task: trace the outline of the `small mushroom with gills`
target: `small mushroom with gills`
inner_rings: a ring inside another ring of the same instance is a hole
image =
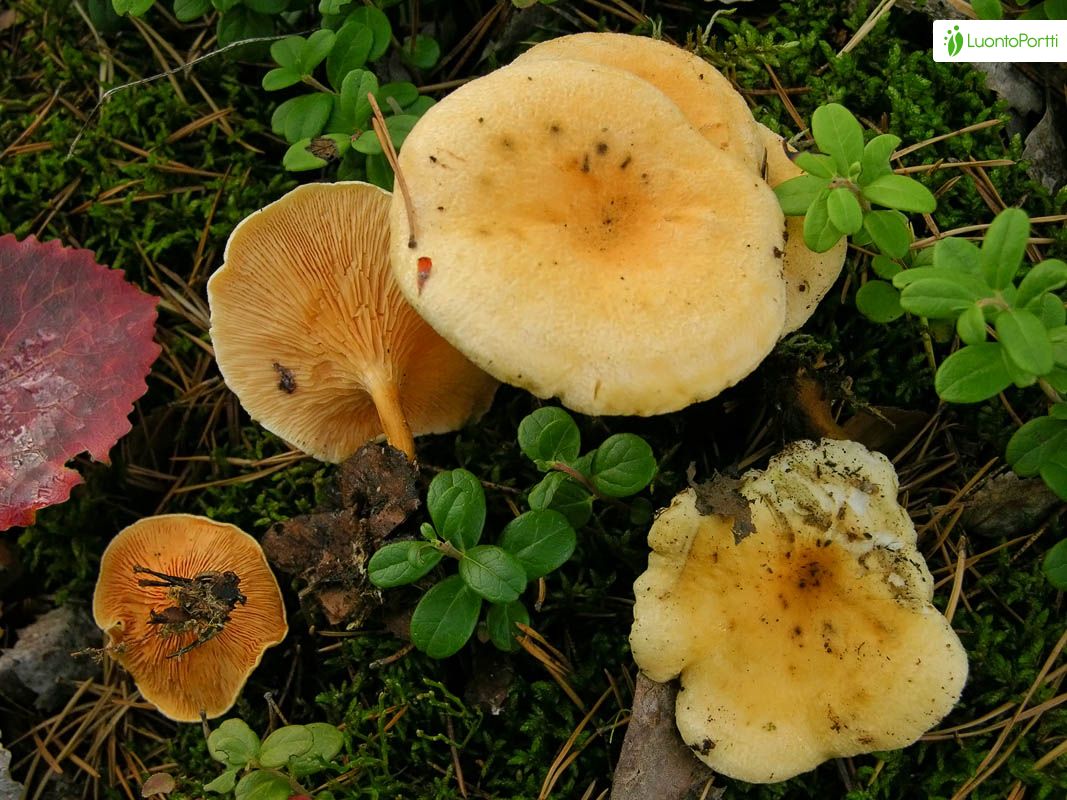
[[[144,698],[168,718],[184,723],[218,716],[229,710],[266,649],[283,641],[288,629],[281,592],[257,541],[235,526],[192,515],[174,514],[144,518],[118,533],[103,553],[93,601],[94,619],[109,639],[105,650],[130,673]]]
[[[724,775],[757,784],[782,781],[813,768],[827,759],[908,746],[946,715],[959,699],[968,671],[967,656],[951,625],[932,603],[933,579],[916,545],[916,532],[906,512],[897,502],[898,479],[888,459],[851,441],[798,441],[773,459],[766,470],[743,475],[730,517],[709,509],[716,492],[687,489],[656,519],[648,537],[652,550],[647,571],[637,580],[631,647],[638,666],[654,681],[682,678],[675,719],[683,739],[703,762]],[[737,509],[747,503],[750,519]]]
[[[325,461],[340,462],[383,432],[389,443],[414,458],[414,435],[453,431],[487,410],[497,384],[432,330],[405,301],[389,271],[389,193],[369,184],[351,182],[303,185],[242,221],[228,240],[223,265],[208,282],[212,341],[222,377],[255,421],[308,454]]]

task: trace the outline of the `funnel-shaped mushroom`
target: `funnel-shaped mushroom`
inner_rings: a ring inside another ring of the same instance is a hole
[[[406,297],[437,331],[493,376],[584,413],[649,415],[670,412],[718,394],[754,369],[778,339],[784,317],[784,286],[781,275],[783,217],[776,196],[756,172],[707,141],[661,90],[625,71],[580,61],[534,60],[512,65],[463,86],[429,110],[409,134],[398,161],[412,194],[413,220],[396,196],[392,208],[392,269]]]
[[[512,63],[521,65],[536,60],[553,60],[566,59],[587,62],[625,70],[652,84],[674,102],[698,131],[716,147],[746,163],[757,174],[762,164],[763,147],[751,111],[743,98],[715,67],[694,54],[667,42],[643,36],[602,32],[585,32],[552,39],[535,45]]]
[[[247,679],[267,648],[281,642],[287,633],[286,614],[279,587],[256,540],[236,527],[194,515],[176,514],[145,518],[123,530],[111,541],[103,555],[93,601],[95,622],[109,637],[108,652],[131,674],[142,695],[167,717],[180,722],[197,722],[202,711],[209,719],[221,715],[233,705]]]
[[[967,675],[967,656],[946,618],[932,605],[933,581],[917,546],[914,526],[896,500],[897,478],[889,460],[851,441],[797,442],[770,462],[766,471],[745,474],[729,517],[714,513],[715,491],[686,490],[657,518],[649,535],[649,569],[635,582],[635,620],[630,639],[635,661],[650,678],[660,681],[682,676],[675,714],[682,737],[705,763],[725,775],[751,782],[783,781],[828,759],[909,745],[949,712],[959,697]],[[739,540],[734,533],[751,527],[754,531]],[[748,503],[750,521],[736,510]]]
[[[453,431],[488,409],[496,384],[433,331],[404,300],[388,268],[390,194],[369,184],[350,183],[302,185],[243,221],[233,232],[227,245],[224,265],[210,278],[211,335],[220,371],[249,414],[263,426],[312,456],[337,463],[383,432],[391,444],[413,457],[413,435]]]
[[[841,272],[847,252],[847,236],[843,238],[827,252],[817,253],[807,247],[803,234],[804,217],[786,217],[786,242],[783,263],[783,273],[786,284],[786,315],[783,335],[797,330],[812,316],[818,304],[830,289]],[[788,157],[785,140],[763,125],[758,124],[762,145],[766,148],[767,182],[772,187],[805,173]]]

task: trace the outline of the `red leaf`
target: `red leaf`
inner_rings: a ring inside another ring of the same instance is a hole
[[[131,427],[127,417],[134,401],[147,390],[144,379],[161,348],[153,341],[156,299],[124,280],[123,272],[98,265],[90,251],[65,248],[57,241],[42,243],[31,237],[19,243],[12,234],[0,237],[0,530],[32,524],[36,510],[68,499],[71,488],[81,482],[78,473],[65,467],[67,461],[86,450],[93,459],[106,462],[109,450]]]

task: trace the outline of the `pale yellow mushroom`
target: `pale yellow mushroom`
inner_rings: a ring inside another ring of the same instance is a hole
[[[654,681],[682,678],[676,711],[678,731],[701,760],[720,773],[748,782],[781,782],[832,758],[907,746],[944,717],[958,700],[967,675],[967,655],[946,618],[932,605],[933,581],[916,544],[915,528],[897,500],[898,481],[889,460],[851,441],[796,442],[770,462],[766,472],[750,472],[741,479],[740,494],[748,501],[754,531],[738,541],[734,531],[745,531],[745,515],[722,516],[704,505],[715,500],[690,488],[658,516],[649,535],[649,568],[635,583],[635,620],[630,639],[636,664]]]

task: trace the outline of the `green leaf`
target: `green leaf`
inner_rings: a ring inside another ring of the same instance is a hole
[[[1001,0],[971,0],[971,5],[978,19],[983,20],[998,20],[1003,19],[1003,10],[1001,4]]]
[[[1051,20],[1062,20],[1067,19],[1067,0],[1046,0],[1042,5],[1046,17]]]
[[[891,211],[871,211],[866,213],[863,218],[863,226],[881,253],[896,259],[904,258],[908,254],[912,239],[912,234],[906,218],[902,213]]]
[[[1067,539],[1062,539],[1047,552],[1042,563],[1042,569],[1049,583],[1058,590],[1067,592]],[[1053,488],[1062,499],[1067,498],[1067,488],[1061,486]]]
[[[512,555],[500,547],[489,545],[480,545],[466,551],[459,563],[459,573],[468,586],[484,598],[492,602],[510,602],[518,598],[526,586],[527,578],[522,564]]]
[[[301,75],[297,70],[286,67],[273,68],[265,74],[262,79],[262,86],[265,91],[275,91],[283,89],[293,85],[301,81]]]
[[[344,740],[343,734],[335,726],[324,723],[311,723],[303,726],[312,733],[313,739],[312,745],[306,753],[300,756],[292,758],[289,762],[289,768],[295,777],[299,778],[319,772],[328,767],[330,763],[340,752],[343,746]]]
[[[534,580],[552,572],[568,560],[575,550],[577,538],[575,531],[565,516],[556,510],[534,510],[525,513],[509,522],[502,532],[500,546],[515,557],[521,565],[528,580]]]
[[[872,139],[864,148],[861,160],[861,171],[858,183],[862,186],[883,175],[891,173],[890,158],[902,141],[899,137],[889,134],[881,134]]]
[[[175,18],[182,22],[188,22],[208,14],[212,7],[210,0],[175,0],[173,7]],[[219,791],[231,791],[232,785],[229,789]]]
[[[1067,366],[1067,326],[1059,326],[1049,330],[1047,334],[1053,349],[1053,356],[1055,363],[1063,366]]]
[[[551,509],[560,512],[575,529],[582,526],[591,518],[593,498],[587,489],[581,486],[563,473],[554,471],[544,476],[542,480],[530,490],[527,502],[532,510],[542,510]]]
[[[1020,282],[1015,300],[1015,304],[1022,307],[1026,306],[1032,301],[1045,292],[1055,291],[1067,285],[1067,263],[1057,259],[1050,259],[1041,262],[1032,268]]]
[[[376,97],[383,110],[387,115],[392,107],[391,99],[401,108],[412,104],[419,98],[418,88],[410,82],[391,82],[381,85]]]
[[[1005,460],[1021,478],[1037,475],[1043,463],[1047,461],[1051,453],[1062,452],[1067,446],[1067,421],[1048,416],[1031,420],[1018,428],[1009,440],[1005,453]]]
[[[335,100],[332,95],[316,92],[292,98],[279,105],[272,116],[271,122],[272,132],[283,136],[291,144],[317,136],[323,131],[333,109]]]
[[[812,175],[800,175],[784,182],[773,188],[782,208],[783,214],[787,216],[801,216],[805,214],[813,201],[823,189],[827,187],[828,179]]]
[[[965,346],[951,355],[940,365],[935,376],[935,388],[939,396],[948,402],[964,404],[980,402],[994,396],[1011,384],[1012,380],[1004,361],[1001,344],[994,342]]]
[[[490,639],[497,648],[506,652],[513,652],[521,648],[515,638],[521,634],[515,623],[529,625],[530,619],[527,608],[518,600],[505,604],[494,603],[490,606],[486,616],[486,626]]]
[[[932,213],[936,207],[936,200],[931,192],[919,182],[903,175],[887,174],[877,178],[862,188],[862,194],[871,202],[901,211],[924,213]]]
[[[337,33],[334,44],[326,60],[326,69],[329,82],[338,91],[342,88],[344,78],[348,73],[365,65],[374,42],[374,34],[368,26],[350,19]]]
[[[376,7],[364,5],[355,9],[348,15],[347,22],[359,23],[369,28],[373,35],[373,43],[367,58],[372,62],[377,61],[388,49],[392,40],[392,29],[388,18],[382,10]]]
[[[394,175],[392,169],[384,155],[379,154],[365,156],[366,176],[367,180],[373,184],[388,191],[393,191]]]
[[[369,126],[372,113],[372,108],[367,95],[378,91],[378,81],[373,73],[364,69],[352,70],[344,79],[334,116],[327,124],[327,128],[333,132],[351,134],[361,131]]]
[[[427,111],[437,103],[432,97],[420,95],[414,102],[404,107],[405,114],[420,117]]]
[[[976,345],[987,341],[987,327],[984,313],[981,307],[977,305],[972,305],[960,314],[956,326],[957,332],[961,340],[968,345]]]
[[[219,46],[225,47],[246,39],[260,38],[269,36],[274,33],[274,22],[271,16],[257,13],[246,7],[237,5],[221,15],[219,19],[216,32]],[[260,47],[255,45],[250,45],[234,51],[235,54],[248,53],[259,53]]]
[[[280,774],[259,770],[248,773],[239,781],[234,791],[236,800],[287,800],[290,796],[292,788],[287,778]]]
[[[403,541],[385,545],[374,553],[367,566],[367,574],[370,581],[379,588],[391,588],[412,583],[425,575],[437,565],[443,556],[442,551],[428,541]]]
[[[226,719],[208,736],[207,744],[209,753],[214,760],[236,768],[242,768],[257,758],[260,750],[260,739],[245,722],[239,719]]]
[[[803,170],[811,176],[829,179],[835,177],[836,173],[834,161],[830,156],[806,151],[790,155],[795,165]]]
[[[551,462],[558,461],[568,463],[576,459],[580,452],[580,432],[571,415],[561,408],[555,407],[543,407],[526,416],[520,423],[518,429],[518,441],[521,451],[543,471],[548,469]]]
[[[320,29],[311,34],[303,48],[299,62],[299,68],[304,75],[310,75],[319,64],[328,56],[335,44],[336,34],[328,29]]]
[[[1053,350],[1047,331],[1039,318],[1031,312],[1020,309],[1008,309],[997,315],[994,323],[998,338],[1003,346],[1008,357],[1021,369],[1039,376],[1049,372],[1053,366]]]
[[[1028,309],[1037,315],[1046,329],[1050,330],[1061,327],[1067,322],[1067,311],[1062,300],[1056,294],[1047,293],[1038,297],[1036,301],[1030,303]]]
[[[386,127],[394,147],[399,150],[410,131],[418,121],[417,117],[410,115],[397,115],[386,118]],[[353,146],[357,151],[370,155],[380,155],[383,151],[376,134],[373,130],[368,130],[355,140]]]
[[[465,550],[477,544],[481,537],[486,515],[484,491],[479,480],[467,470],[457,469],[440,473],[431,482],[427,496],[427,507],[438,533],[459,550]]]
[[[624,433],[611,435],[593,453],[590,478],[597,489],[603,494],[610,497],[624,497],[637,493],[646,487],[656,473],[657,464],[651,448],[645,440],[633,434]]]
[[[441,52],[438,42],[432,37],[419,34],[413,40],[410,36],[405,39],[401,50],[401,57],[409,64],[419,69],[427,70],[432,68],[440,58]]]
[[[900,289],[902,282],[901,304],[905,310],[917,315],[935,319],[953,319],[985,295],[976,279],[969,275],[951,270],[938,270],[934,268],[919,268],[903,272],[895,277],[893,283]],[[922,271],[936,272],[938,277],[926,277],[908,282],[904,279],[911,273],[918,273]]]
[[[263,740],[258,759],[259,764],[263,767],[270,768],[282,767],[288,763],[291,758],[305,755],[309,752],[314,742],[314,734],[304,725],[288,725],[274,731]]]
[[[812,117],[812,133],[820,150],[832,157],[841,175],[847,175],[852,164],[862,160],[864,150],[863,131],[861,125],[852,114],[840,104],[832,103],[818,107]]]
[[[292,144],[283,156],[282,164],[285,169],[291,171],[303,171],[320,168],[327,165],[328,161],[312,153],[310,149],[312,145],[311,139],[307,138]]]
[[[228,769],[211,781],[204,784],[203,788],[205,791],[217,793],[228,793],[233,791],[237,780],[239,770],[237,767]]]
[[[803,235],[805,243],[809,249],[815,252],[825,252],[831,249],[840,239],[843,235],[830,221],[827,205],[829,190],[823,189],[812,203],[804,218]]]
[[[950,237],[939,241],[933,247],[933,265],[938,268],[947,268],[976,274],[980,272],[980,252],[978,247],[971,242],[963,239]]]
[[[986,232],[980,251],[980,262],[982,273],[989,284],[996,289],[1003,289],[1013,282],[1020,266],[1028,241],[1030,226],[1029,218],[1025,212],[1016,208],[1009,208],[998,214]]]
[[[269,15],[278,14],[286,10],[290,0],[242,0],[243,4],[252,10],[256,12]]]
[[[874,273],[879,277],[887,281],[891,281],[896,275],[903,271],[901,265],[896,261],[886,255],[880,254],[872,258],[871,267]]]
[[[270,45],[270,53],[272,58],[280,67],[285,68],[300,74],[300,65],[305,46],[305,40],[300,36],[292,35],[274,42]]]
[[[861,286],[856,295],[856,305],[858,310],[870,320],[880,323],[888,323],[898,318],[905,313],[900,303],[900,292],[889,283],[881,280],[871,280]]]
[[[842,187],[830,189],[827,199],[827,209],[830,221],[834,227],[847,235],[857,232],[863,224],[863,213],[859,203],[851,189]]]
[[[452,655],[462,648],[476,627],[482,603],[482,598],[470,588],[459,575],[453,575],[431,588],[423,597],[416,607],[410,625],[411,642],[419,649],[434,659],[441,659]]]
[[[143,15],[150,9],[155,0],[112,0],[113,7],[116,13],[121,15],[128,14],[135,17],[139,17]]]

